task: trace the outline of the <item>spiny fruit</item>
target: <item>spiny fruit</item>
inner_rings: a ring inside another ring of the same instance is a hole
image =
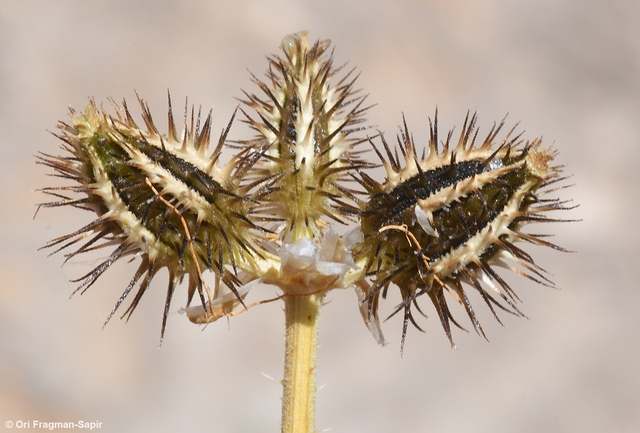
[[[266,230],[254,222],[253,213],[260,191],[255,184],[245,184],[243,178],[255,162],[258,155],[241,152],[224,165],[219,165],[219,159],[229,128],[225,130],[211,156],[206,155],[210,140],[211,112],[201,125],[200,110],[196,116],[192,106],[190,118],[186,106],[181,134],[176,128],[169,96],[168,135],[161,135],[154,124],[147,105],[139,99],[147,131],[140,129],[133,119],[125,103],[121,107],[112,102],[116,117],[110,116],[92,100],[82,113],[71,110],[70,123],[59,122],[57,137],[63,141],[64,156],[40,155],[37,162],[55,169],[55,175],[76,182],[71,186],[42,188],[43,192],[61,200],[40,204],[41,207],[71,206],[96,212],[98,218],[77,231],[50,241],[44,248],[56,248],[57,252],[85,241],[73,252],[66,254],[67,260],[79,254],[105,247],[115,247],[107,259],[86,275],[74,281],[81,282],[76,291],[84,292],[117,260],[126,256],[141,256],[141,264],[109,316],[108,321],[138,282],[144,277],[132,302],[123,315],[129,317],[159,270],[166,267],[170,273],[162,326],[162,336],[175,287],[186,274],[189,278],[188,305],[197,291],[203,306],[217,296],[220,280],[240,298],[236,288],[242,284],[236,264],[262,255],[260,239]],[[211,293],[201,276],[205,268],[217,274],[215,293]],[[71,198],[67,193],[80,195]]]
[[[189,318],[198,324],[213,321],[242,304],[249,290],[262,282],[277,285],[285,296],[310,295],[355,285],[366,325],[382,343],[377,307],[392,285],[399,288],[402,300],[393,313],[404,312],[402,339],[403,346],[409,321],[419,328],[412,313],[422,295],[429,297],[452,344],[451,323],[460,327],[451,314],[445,292],[463,306],[477,333],[485,335],[465,290],[469,287],[478,292],[497,320],[496,308],[521,316],[515,292],[493,268],[502,266],[543,285],[554,285],[530,255],[515,245],[518,240],[566,251],[544,239],[543,235],[522,232],[526,224],[566,221],[545,216],[545,212],[572,209],[558,199],[543,198],[545,188],[562,180],[562,167],[550,165],[556,152],[542,147],[540,139],[525,143],[511,131],[498,141],[504,122],[494,126],[484,141],[477,145],[476,115],[467,115],[457,144],[451,144],[452,132],[440,143],[437,114],[431,126],[431,137],[420,156],[405,122],[394,150],[381,135],[383,152],[374,144],[378,138],[363,137],[366,97],[354,89],[353,69],[337,80],[341,67],[334,67],[328,40],[308,44],[306,31],[287,36],[282,43],[283,57],[270,56],[266,83],[253,77],[263,96],[245,93],[243,120],[258,134],[250,140],[226,140],[233,118],[209,156],[211,113],[201,125],[201,115],[186,105],[182,130],[178,135],[169,98],[168,134],[160,135],[144,102],[140,100],[146,130],[139,129],[126,105],[113,104],[114,118],[92,100],[83,113],[72,111],[69,123],[59,123],[64,156],[41,155],[37,161],[76,185],[42,188],[43,192],[57,199],[40,207],[70,206],[96,212],[97,219],[79,230],[51,241],[45,247],[60,251],[79,244],[66,258],[105,247],[115,248],[103,262],[82,278],[76,291],[84,292],[115,262],[125,256],[141,256],[139,267],[109,316],[107,322],[140,280],[138,291],[123,316],[130,317],[159,269],[168,268],[169,281],[162,325],[163,335],[174,288],[185,275],[189,278],[187,306],[197,291],[201,306],[188,309]],[[354,147],[369,140],[387,174],[382,183],[372,178],[368,169],[375,167]],[[327,225],[332,220],[342,223],[358,222],[360,231],[341,238]],[[220,154],[227,143],[238,152],[227,164],[220,164]],[[216,274],[214,291],[204,283],[202,274],[206,269]]]
[[[341,68],[334,69],[332,57],[327,52],[330,40],[318,41],[312,45],[307,42],[306,31],[287,36],[282,43],[283,57],[274,56],[269,59],[268,84],[254,77],[254,81],[264,94],[263,98],[245,92],[247,99],[243,102],[256,112],[257,120],[245,113],[246,121],[258,134],[254,139],[241,142],[251,147],[261,149],[263,156],[253,169],[253,175],[260,179],[269,180],[268,187],[269,193],[264,196],[265,206],[260,210],[260,214],[275,215],[284,221],[283,234],[291,233],[293,240],[305,237],[315,237],[324,226],[322,218],[343,222],[346,215],[354,214],[353,192],[342,183],[355,171],[370,166],[351,149],[363,140],[350,137],[352,133],[362,130],[363,115],[367,108],[362,107],[365,97],[358,95],[354,88],[353,69],[335,84],[330,82]]]
[[[541,147],[541,139],[523,143],[511,130],[499,144],[496,139],[505,122],[495,125],[481,144],[477,146],[476,115],[467,115],[457,144],[452,148],[450,132],[440,149],[436,111],[429,143],[420,158],[411,134],[404,122],[395,153],[382,137],[386,157],[373,145],[386,171],[386,181],[379,182],[360,172],[360,183],[366,189],[369,199],[361,207],[361,226],[365,239],[355,248],[354,255],[373,285],[360,283],[365,319],[370,327],[375,327],[380,296],[385,297],[391,284],[398,286],[403,300],[392,314],[404,311],[402,338],[403,345],[409,321],[419,328],[412,314],[412,305],[420,312],[417,299],[424,294],[432,301],[448,338],[453,346],[450,322],[461,328],[452,315],[445,297],[445,291],[464,307],[476,331],[485,336],[462,283],[478,292],[497,320],[496,307],[522,317],[515,304],[519,299],[506,281],[495,272],[494,266],[505,267],[543,285],[554,286],[552,282],[528,254],[514,244],[518,240],[566,251],[543,239],[543,235],[527,234],[520,230],[528,223],[564,221],[543,216],[543,212],[568,209],[559,199],[543,199],[540,189],[560,181],[561,167],[549,165],[556,153]],[[515,262],[519,269],[507,264],[505,260]]]
[[[91,272],[78,280],[81,284],[76,291],[84,292],[121,256],[141,255],[142,263],[109,316],[108,321],[140,280],[139,290],[124,315],[130,317],[157,271],[166,266],[170,277],[162,328],[163,334],[174,289],[183,276],[189,276],[188,306],[197,291],[203,308],[188,308],[189,319],[198,323],[213,321],[244,302],[250,282],[261,279],[272,281],[283,271],[277,252],[304,238],[323,240],[328,218],[342,222],[358,210],[353,204],[354,192],[342,183],[356,172],[369,166],[353,149],[362,139],[351,138],[351,134],[362,129],[365,98],[355,92],[352,71],[336,82],[332,82],[341,68],[334,68],[332,57],[327,51],[331,41],[319,41],[310,46],[305,31],[285,37],[282,46],[284,57],[269,58],[269,85],[254,79],[268,99],[247,94],[245,105],[254,110],[260,120],[254,120],[245,112],[246,121],[259,135],[253,139],[235,142],[229,146],[241,149],[226,165],[220,165],[219,160],[233,117],[211,156],[207,155],[210,133],[210,113],[201,127],[200,115],[186,109],[182,133],[178,137],[169,100],[169,130],[166,136],[158,132],[146,104],[140,100],[146,132],[137,126],[125,104],[121,107],[112,102],[116,117],[110,116],[92,100],[82,114],[72,110],[70,122],[59,125],[65,156],[40,155],[39,162],[54,169],[58,176],[75,181],[75,186],[43,188],[43,192],[61,199],[39,205],[43,207],[72,206],[94,211],[99,219],[77,231],[49,242],[44,248],[57,247],[56,252],[86,240],[78,249],[67,255],[67,259],[106,246],[116,247],[109,257]],[[216,287],[212,293],[201,278],[206,269],[216,274]],[[224,300],[221,312],[212,310]],[[76,193],[80,197],[67,197],[64,192]],[[286,293],[285,284],[277,284]]]

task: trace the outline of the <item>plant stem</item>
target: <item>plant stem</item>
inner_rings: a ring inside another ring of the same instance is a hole
[[[283,384],[282,427],[282,433],[315,433],[315,402],[316,382],[315,378],[316,368],[317,340],[320,309],[324,292],[309,295],[285,296],[286,334],[285,363]]]

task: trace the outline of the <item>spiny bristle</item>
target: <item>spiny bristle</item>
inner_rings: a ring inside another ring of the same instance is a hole
[[[111,101],[115,115],[109,115],[92,100],[82,114],[72,111],[70,123],[60,123],[58,137],[64,142],[63,149],[68,156],[39,155],[37,162],[54,169],[54,175],[75,181],[78,185],[44,188],[40,191],[58,199],[38,207],[70,206],[93,211],[99,216],[96,220],[75,232],[50,241],[43,248],[57,247],[56,252],[79,244],[76,250],[66,255],[67,260],[79,254],[106,247],[116,246],[107,259],[90,272],[75,281],[81,283],[76,291],[84,292],[114,263],[124,256],[141,256],[142,263],[108,317],[107,323],[137,283],[142,280],[134,299],[122,317],[130,317],[158,271],[166,267],[170,273],[162,329],[164,335],[168,311],[177,284],[186,274],[189,278],[188,305],[197,291],[203,307],[216,295],[203,283],[202,272],[209,269],[243,302],[236,288],[240,285],[237,264],[262,255],[261,234],[267,231],[253,215],[257,202],[251,190],[260,191],[261,185],[257,180],[246,186],[245,178],[257,160],[249,151],[242,152],[223,167],[217,163],[231,124],[224,130],[211,157],[206,156],[210,140],[211,112],[201,123],[201,114],[186,108],[182,131],[177,134],[169,95],[168,136],[161,135],[154,123],[148,105],[138,97],[146,130],[140,130],[124,101],[121,106]],[[77,199],[66,194],[80,194]]]
[[[430,124],[430,139],[422,158],[418,158],[415,144],[404,119],[395,150],[381,137],[386,159],[372,141],[372,146],[388,176],[381,184],[362,172],[357,180],[368,193],[369,201],[360,205],[360,217],[365,240],[355,248],[355,258],[365,269],[371,285],[362,284],[364,294],[361,300],[368,316],[366,320],[376,320],[380,295],[384,297],[392,284],[399,288],[403,301],[395,308],[392,315],[404,310],[402,341],[403,348],[408,322],[417,326],[411,310],[420,296],[426,294],[434,305],[446,334],[453,346],[451,323],[463,329],[453,318],[445,296],[445,291],[464,308],[476,332],[486,338],[464,288],[465,285],[477,291],[498,321],[497,308],[518,316],[523,315],[515,305],[519,300],[509,285],[491,267],[501,266],[540,284],[553,287],[553,283],[527,253],[515,246],[514,242],[521,241],[565,251],[536,235],[523,233],[520,229],[527,223],[570,221],[543,217],[538,214],[549,211],[571,209],[558,200],[541,201],[538,189],[558,176],[560,169],[549,165],[555,154],[541,148],[541,140],[523,143],[513,129],[498,143],[496,139],[505,121],[494,126],[481,144],[477,146],[477,116],[467,114],[457,144],[451,147],[451,132],[443,143],[438,143],[438,124],[437,115]],[[509,261],[518,266],[507,265]]]

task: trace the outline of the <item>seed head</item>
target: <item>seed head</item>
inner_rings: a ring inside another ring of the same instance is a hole
[[[322,218],[342,222],[357,209],[352,205],[353,193],[343,183],[352,173],[369,165],[352,152],[353,147],[363,140],[350,137],[353,133],[362,129],[365,97],[353,89],[356,78],[351,70],[335,83],[335,75],[343,68],[334,68],[332,56],[327,53],[331,41],[325,40],[309,45],[306,31],[286,36],[282,43],[283,56],[270,57],[266,83],[254,77],[255,83],[263,93],[262,97],[246,93],[245,105],[255,111],[253,116],[243,111],[247,122],[257,133],[255,139],[240,143],[260,151],[262,158],[253,168],[252,176],[268,184],[267,193],[261,198],[265,204],[260,214],[274,216],[282,221],[280,232],[284,235],[291,233],[294,240],[304,237],[315,237],[324,226]]]
[[[140,129],[132,117],[124,101],[122,107],[112,102],[115,117],[108,114],[92,100],[82,113],[71,110],[69,123],[60,122],[57,137],[63,141],[64,156],[40,155],[37,162],[54,169],[54,175],[73,181],[75,185],[44,188],[40,191],[61,200],[41,204],[40,207],[71,206],[96,212],[97,219],[77,231],[50,241],[43,248],[57,248],[54,253],[80,244],[75,251],[66,254],[66,260],[88,251],[115,246],[108,258],[86,275],[76,280],[81,283],[74,293],[86,291],[113,263],[125,256],[141,256],[141,264],[108,317],[107,323],[142,278],[136,295],[124,314],[128,318],[135,309],[156,273],[164,267],[170,272],[162,328],[163,335],[175,287],[185,275],[189,278],[188,305],[197,291],[202,306],[217,296],[220,281],[242,302],[237,288],[244,283],[237,271],[237,263],[249,261],[263,254],[260,241],[265,230],[251,220],[257,203],[243,179],[256,158],[243,151],[225,165],[219,165],[219,158],[229,127],[222,134],[211,156],[206,155],[210,140],[211,112],[201,125],[200,110],[196,116],[192,106],[190,117],[186,106],[181,134],[177,133],[169,97],[168,135],[160,135],[146,104],[139,99],[146,130]],[[214,292],[203,282],[202,273],[206,269],[213,271],[217,277]]]
[[[542,216],[547,211],[570,209],[557,199],[543,199],[541,189],[562,180],[560,167],[549,165],[556,153],[542,147],[540,139],[524,142],[511,131],[501,140],[496,141],[504,122],[494,126],[485,139],[477,145],[476,114],[466,118],[457,143],[451,143],[451,132],[443,143],[439,142],[436,112],[429,143],[420,156],[405,122],[394,153],[382,136],[385,156],[372,144],[387,174],[385,182],[379,182],[364,173],[360,173],[360,182],[370,197],[361,207],[361,225],[365,240],[353,249],[357,264],[364,266],[367,279],[359,282],[361,303],[365,321],[379,341],[383,341],[378,322],[378,308],[380,297],[384,298],[392,285],[399,287],[402,300],[391,315],[404,311],[402,345],[410,322],[419,329],[412,307],[421,312],[417,299],[424,295],[430,299],[453,347],[450,323],[462,328],[452,316],[445,293],[463,306],[476,332],[486,338],[467,294],[466,286],[478,292],[498,321],[497,308],[518,316],[524,315],[515,305],[520,300],[510,286],[492,267],[505,267],[542,285],[555,286],[544,270],[535,263],[530,255],[515,245],[518,240],[566,251],[543,239],[544,235],[523,233],[522,228],[529,223],[565,221]]]
[[[84,292],[114,263],[124,256],[141,256],[139,267],[107,318],[107,323],[136,285],[138,289],[123,316],[130,317],[159,269],[168,268],[169,280],[162,324],[163,335],[175,287],[185,275],[189,279],[186,311],[191,321],[205,324],[246,310],[245,297],[262,282],[280,287],[283,296],[304,296],[355,285],[365,322],[379,342],[384,342],[378,318],[379,302],[392,287],[398,287],[402,300],[391,314],[403,312],[402,346],[409,322],[420,329],[414,317],[422,295],[428,296],[452,345],[451,323],[461,328],[450,311],[448,298],[462,305],[476,332],[486,338],[466,291],[477,291],[498,321],[497,309],[522,317],[516,293],[494,268],[503,267],[543,285],[554,287],[546,272],[516,244],[521,241],[566,251],[544,239],[546,235],[523,232],[527,224],[566,221],[545,216],[546,212],[571,209],[561,200],[545,198],[550,186],[563,180],[561,167],[551,165],[556,153],[543,147],[540,139],[525,141],[512,130],[498,140],[504,121],[494,126],[484,140],[477,141],[476,115],[468,113],[456,144],[452,131],[441,141],[436,111],[428,144],[418,150],[404,120],[395,149],[382,136],[364,137],[365,98],[355,87],[354,69],[341,75],[343,67],[334,67],[329,40],[308,43],[306,31],[284,37],[281,55],[269,57],[265,81],[252,77],[261,95],[246,93],[241,112],[256,137],[232,142],[226,139],[236,113],[209,155],[211,113],[201,122],[200,111],[185,105],[183,125],[178,134],[169,97],[168,134],[159,134],[146,103],[139,99],[145,130],[137,125],[125,104],[114,104],[112,116],[92,100],[82,113],[72,110],[69,122],[58,125],[64,156],[40,155],[37,160],[74,185],[42,188],[42,192],[57,199],[39,207],[70,206],[94,212],[98,218],[75,232],[52,240],[44,246],[58,252],[76,246],[65,259],[105,247],[113,248],[109,256],[88,274],[74,281],[81,282],[76,291]],[[363,159],[357,146],[368,140],[387,174],[384,182],[373,179],[368,170],[376,165]],[[341,238],[329,223],[358,223],[353,231]],[[237,151],[227,164],[219,162],[225,145]],[[207,269],[215,275],[215,286],[211,290],[202,278]],[[189,305],[197,292],[200,305]]]

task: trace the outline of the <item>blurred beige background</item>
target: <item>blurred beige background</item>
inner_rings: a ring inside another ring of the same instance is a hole
[[[428,120],[438,105],[442,130],[460,124],[467,109],[479,109],[481,134],[508,112],[510,126],[519,120],[527,138],[540,136],[561,151],[557,162],[567,165],[577,187],[561,192],[581,207],[562,216],[584,219],[582,223],[532,227],[531,231],[557,233],[554,242],[579,251],[577,255],[526,247],[562,288],[558,292],[509,275],[530,320],[502,316],[506,328],[495,323],[479,298],[473,299],[491,341],[456,331],[457,350],[450,349],[432,307],[426,305],[425,334],[410,328],[403,359],[399,353],[401,320],[394,318],[383,326],[390,345],[379,348],[361,322],[354,292],[330,293],[321,321],[317,431],[348,432],[640,432],[640,293],[638,286],[640,119],[640,4],[636,1],[348,1],[344,0],[210,1],[28,1],[4,0],[0,9],[0,180],[3,203],[0,222],[0,431],[7,421],[102,421],[100,432],[279,432],[283,339],[283,306],[273,303],[201,330],[176,311],[186,302],[185,289],[175,297],[164,346],[157,350],[167,274],[160,275],[128,324],[114,319],[103,331],[101,325],[135,270],[136,263],[118,263],[84,295],[68,299],[76,284],[67,281],[89,271],[92,258],[80,258],[61,268],[62,256],[49,257],[37,247],[88,222],[91,215],[71,209],[44,210],[32,221],[34,210],[42,195],[31,190],[51,184],[32,156],[39,151],[57,153],[58,141],[45,131],[67,116],[67,106],[82,108],[89,97],[134,100],[134,89],[147,100],[158,123],[165,129],[166,91],[169,87],[178,106],[186,95],[192,103],[214,107],[214,132],[225,126],[243,90],[254,91],[248,70],[262,77],[268,54],[277,52],[283,35],[308,28],[311,39],[331,38],[336,46],[336,64],[347,61],[362,72],[359,84],[377,106],[370,110],[369,122],[393,136],[404,112],[418,142],[427,142]],[[231,134],[239,139],[247,132],[238,126]]]

